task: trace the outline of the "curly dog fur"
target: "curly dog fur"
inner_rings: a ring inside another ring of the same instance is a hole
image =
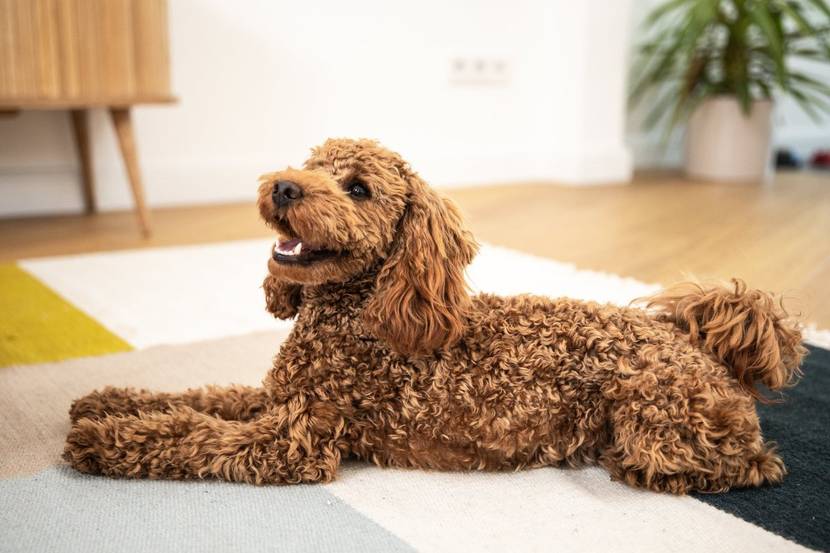
[[[262,388],[212,387],[175,394],[108,388],[75,401],[70,411],[72,426],[63,455],[77,470],[116,477],[193,479],[212,477],[257,484],[330,481],[345,455],[387,466],[445,470],[511,470],[530,467],[601,463],[615,479],[650,490],[684,493],[693,490],[712,492],[779,482],[786,473],[781,459],[762,437],[755,408],[757,380],[773,391],[792,383],[804,352],[798,328],[771,296],[735,281],[732,287],[707,288],[685,283],[648,299],[645,309],[532,296],[469,295],[463,273],[478,249],[454,205],[437,194],[397,155],[372,141],[337,139],[316,148],[302,169],[291,169],[262,176],[258,204],[263,219],[278,235],[264,284],[267,309],[279,318],[297,317],[295,326],[280,350]]]

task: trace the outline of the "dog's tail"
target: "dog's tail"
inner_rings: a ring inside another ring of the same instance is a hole
[[[695,283],[680,283],[646,299],[647,305],[658,312],[658,317],[672,322],[689,335],[691,342],[708,352],[724,365],[731,368],[735,377],[746,390],[761,401],[766,401],[754,385],[758,380],[771,390],[777,390],[793,383],[800,373],[799,366],[807,350],[803,347],[801,333],[796,322],[790,318],[781,301],[766,292],[749,289],[742,280],[732,279],[733,287],[719,286],[707,288]]]

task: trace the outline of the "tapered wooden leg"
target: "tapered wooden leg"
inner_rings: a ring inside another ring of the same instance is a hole
[[[94,177],[92,163],[92,154],[89,135],[87,117],[87,111],[83,109],[72,109],[71,116],[74,136],[80,164],[82,181],[82,187],[85,210],[87,214],[94,213],[97,209],[96,204],[94,186]]]
[[[109,109],[119,142],[120,148],[134,197],[135,205],[142,231],[145,236],[150,236],[150,217],[145,202],[138,161],[130,109],[128,108],[114,107]]]

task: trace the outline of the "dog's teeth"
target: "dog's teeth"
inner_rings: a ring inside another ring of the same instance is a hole
[[[291,239],[293,240],[281,242],[276,245],[276,250],[280,255],[287,256],[297,256],[301,254],[302,250],[302,242],[295,239]],[[296,240],[296,243],[292,243],[295,241]]]

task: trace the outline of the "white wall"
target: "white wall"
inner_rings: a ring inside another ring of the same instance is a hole
[[[773,116],[773,147],[787,147],[803,158],[809,157],[814,151],[821,148],[826,149],[830,144],[830,116],[826,116],[820,121],[815,121],[802,111],[796,102],[788,97],[780,97],[776,99]],[[661,127],[648,130],[643,126],[643,120],[646,109],[639,109],[628,116],[626,135],[626,142],[631,150],[635,167],[667,167],[672,168],[681,166],[684,158],[683,139],[685,129],[684,125],[679,125],[667,142],[663,143],[665,129]],[[634,50],[642,36],[641,23],[651,9],[666,0],[633,0],[630,35],[631,41],[629,59],[635,59]],[[793,60],[789,62],[822,81],[830,83],[830,65]]]
[[[804,112],[793,99],[787,97],[778,99],[776,103],[774,117],[775,126],[773,138],[774,145],[792,149],[795,153],[803,158],[808,158],[817,150],[830,148],[830,115],[824,115],[822,120],[817,122]],[[830,64],[824,64],[803,60],[794,60],[790,62],[801,71],[812,76],[825,83],[830,83]]]
[[[402,153],[424,177],[438,185],[488,184],[501,181],[544,180],[578,183],[627,180],[630,174],[630,158],[623,142],[625,123],[624,106],[629,0],[512,0],[391,2],[378,0],[288,2],[203,0],[170,0],[174,92],[182,99],[175,107],[139,107],[135,114],[142,169],[151,206],[253,199],[257,174],[290,164],[300,164],[311,147],[329,136],[373,136]],[[82,207],[68,118],[64,113],[24,112],[20,117],[0,119],[0,215],[70,212]],[[104,112],[95,111],[92,120],[99,204],[104,210],[131,206],[114,136]],[[459,86],[449,83],[450,61],[459,56],[490,57],[508,60],[510,80],[502,85]]]

